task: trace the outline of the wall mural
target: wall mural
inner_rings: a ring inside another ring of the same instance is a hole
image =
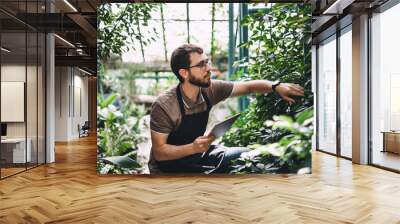
[[[304,174],[311,173],[311,140],[313,133],[313,95],[311,87],[311,7],[307,4],[297,4],[191,3],[172,3],[166,4],[144,3],[113,3],[101,5],[98,9],[98,65],[97,170],[99,174],[155,174],[159,175],[182,174],[226,174],[283,173]]]

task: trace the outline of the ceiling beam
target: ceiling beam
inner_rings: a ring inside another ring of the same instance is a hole
[[[77,66],[90,68],[91,70],[96,71],[97,63],[96,58],[95,58],[88,56],[55,56],[55,65],[58,66]]]
[[[344,10],[345,9],[355,1],[356,0],[336,0],[326,8],[323,12],[323,14],[342,14]]]
[[[311,28],[312,33],[314,33],[318,31],[333,18],[336,16],[320,16],[316,21],[312,23]]]
[[[96,46],[96,29],[88,22],[86,18],[79,14],[73,13],[67,14],[67,16],[83,29],[83,31],[87,34],[88,38],[87,36],[86,40],[90,47]]]

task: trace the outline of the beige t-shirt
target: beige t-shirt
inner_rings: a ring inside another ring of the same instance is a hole
[[[173,131],[177,130],[180,124],[182,116],[180,112],[179,103],[177,98],[176,89],[176,85],[174,87],[168,90],[157,97],[156,101],[152,105],[150,126],[151,130],[156,132],[168,134]],[[196,102],[194,102],[184,94],[181,88],[181,90],[185,112],[186,115],[202,112],[207,110],[207,105],[202,92],[204,92],[210,101],[211,105],[214,105],[224,100],[230,96],[233,89],[233,82],[228,81],[216,80],[212,80],[210,86],[207,88],[203,88],[203,91],[200,91],[198,96]]]

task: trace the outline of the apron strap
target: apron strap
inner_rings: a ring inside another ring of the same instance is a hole
[[[180,111],[183,119],[183,116],[185,116],[184,105],[183,106],[182,96],[181,92],[180,87],[181,84],[178,84],[176,88],[176,91],[179,105],[180,109]]]
[[[184,104],[183,103],[182,98],[182,94],[180,88],[181,84],[177,84],[179,85],[176,88],[176,92],[180,109],[180,110],[182,117],[185,116]],[[212,107],[211,103],[208,98],[207,95],[203,89],[204,88],[200,88],[201,93],[206,103],[207,107],[206,111],[208,112],[210,111]]]
[[[203,95],[205,102],[206,100],[207,108],[208,113],[210,111],[212,106],[210,102],[208,96],[207,98],[207,94],[203,90],[201,87],[200,91],[201,89],[201,94]]]

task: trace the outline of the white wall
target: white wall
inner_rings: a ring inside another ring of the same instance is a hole
[[[78,128],[78,124],[83,125],[88,119],[88,78],[81,72],[77,69],[72,67],[56,67],[56,75],[55,108],[56,129],[55,138],[56,141],[67,141],[79,138]]]
[[[25,65],[21,65],[15,64],[17,65],[2,65],[1,68],[1,81],[18,81],[25,82],[25,79],[26,69]],[[25,123],[23,122],[10,122],[8,123],[7,124],[7,136],[10,137],[25,137]],[[1,110],[7,110],[7,108],[1,108]]]
[[[1,81],[4,82],[21,82],[25,83],[26,67],[21,65],[2,65],[1,68]],[[8,131],[11,135],[15,136],[20,137],[24,137],[25,135],[25,131],[24,129],[25,125],[21,126],[24,127],[20,130],[19,131],[21,124],[24,124],[24,119],[23,117],[21,122],[6,122],[8,125]],[[7,114],[12,113],[11,108],[3,107],[0,109],[2,110],[2,114]],[[18,111],[17,113],[21,113],[22,112],[22,118],[24,115],[24,106],[21,107],[23,108],[19,108],[23,111]],[[24,98],[24,90],[22,90],[22,98]],[[8,98],[8,97],[2,95],[2,99]],[[28,67],[28,70],[32,69]],[[2,90],[2,93],[4,93],[4,90]],[[4,118],[1,119],[4,120]],[[3,103],[2,104],[4,107]]]
[[[73,100],[74,98],[74,107],[72,111],[73,118],[72,123],[72,135],[74,136],[78,136],[78,130],[77,128],[78,124],[83,125],[85,121],[88,121],[88,80],[87,76],[80,76],[83,74],[78,71],[80,75],[76,75],[77,70],[75,70],[74,81],[73,86],[74,84]]]
[[[7,122],[7,137],[12,138],[24,138],[25,134],[32,144],[29,146],[31,149],[32,161],[35,162],[38,157],[40,163],[44,163],[44,153],[45,148],[44,135],[45,134],[44,127],[45,123],[44,116],[44,86],[42,68],[41,66],[31,65],[25,66],[25,64],[2,64],[1,69],[1,82],[24,82],[26,85],[26,107],[25,104],[21,108],[23,115],[26,111],[26,120],[21,122]],[[8,113],[17,113],[14,111],[6,111],[13,109],[9,107],[2,107],[1,110]],[[24,94],[24,90],[20,90],[22,95]],[[6,95],[2,95],[2,98],[7,97]],[[27,76],[27,81],[25,80]]]
[[[29,132],[30,128],[36,131],[36,123],[37,118],[36,111],[37,104],[36,91],[36,80],[33,79],[32,74],[36,77],[36,66],[29,66],[14,64],[3,64],[1,67],[1,82],[25,82],[26,71],[28,72],[28,76],[27,101],[27,119]],[[7,122],[7,137],[25,137],[25,122]],[[10,108],[1,108],[1,110],[7,110]],[[30,137],[29,134],[28,132],[28,137]],[[43,105],[38,105],[40,107]],[[35,131],[35,137],[36,133]]]
[[[56,67],[55,70],[55,141],[64,141],[68,140],[68,119],[69,115],[68,110],[69,105],[68,102],[69,98],[68,94],[68,90],[70,82],[70,78],[68,75],[68,67]]]

